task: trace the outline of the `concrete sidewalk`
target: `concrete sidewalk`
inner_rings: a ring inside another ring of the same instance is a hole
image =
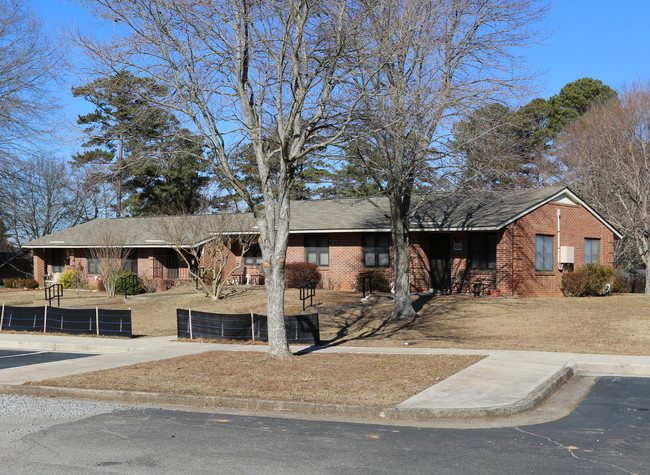
[[[107,398],[115,400],[195,405],[214,405],[239,409],[360,417],[375,417],[399,420],[429,420],[439,418],[477,418],[508,416],[528,411],[538,406],[575,374],[650,377],[650,356],[592,355],[587,354],[484,350],[443,349],[421,348],[412,346],[392,348],[360,347],[344,347],[312,348],[292,346],[293,352],[302,350],[335,353],[399,354],[465,354],[486,355],[485,359],[392,408],[369,408],[328,404],[298,403],[190,396],[148,395],[131,393],[100,391],[86,391],[45,388],[41,394],[55,394],[61,396]],[[39,388],[18,386],[25,382],[111,368],[215,350],[267,352],[266,346],[252,345],[192,343],[175,341],[175,337],[140,338],[131,340],[88,337],[14,334],[0,334],[0,349],[58,351],[98,353],[93,357],[0,370],[0,384],[5,392],[39,393]]]

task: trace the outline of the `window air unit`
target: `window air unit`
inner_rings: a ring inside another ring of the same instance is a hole
[[[561,246],[560,249],[560,262],[563,264],[574,264],[574,255],[575,251],[574,247],[570,246]]]

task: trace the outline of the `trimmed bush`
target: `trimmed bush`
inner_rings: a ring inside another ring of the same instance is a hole
[[[372,274],[372,291],[380,292],[385,293],[391,293],[390,284],[385,275],[382,271],[376,270],[371,271],[367,271],[361,272],[357,275],[356,282],[356,290],[361,291],[361,282],[364,275]]]
[[[611,286],[611,292],[615,294],[623,293],[627,292],[627,282],[626,280],[620,271],[617,271],[614,277],[613,282]]]
[[[14,278],[9,278],[5,280],[5,288],[12,289],[18,288],[17,287],[17,285],[18,279]]]
[[[316,264],[314,263],[288,263],[285,267],[285,284],[287,288],[299,288],[308,284],[314,284],[318,286],[321,282],[321,275]]]
[[[35,289],[39,287],[39,283],[33,279],[24,279],[10,278],[5,280],[5,288],[22,289]]]
[[[69,269],[62,272],[57,281],[57,283],[62,285],[64,289],[68,289],[74,287],[76,287],[79,281],[79,275],[75,270]]]
[[[580,297],[587,296],[596,296],[605,295],[605,285],[613,282],[616,272],[614,268],[608,266],[591,263],[573,272],[568,272],[562,275],[562,290],[565,296],[571,296]]]
[[[129,295],[134,295],[144,293],[146,290],[142,280],[138,275],[130,271],[122,270],[116,274],[115,293],[116,295],[125,294],[125,285],[128,286],[126,289]],[[130,282],[123,279],[124,277],[128,277],[132,275],[136,277],[136,282],[134,286]]]
[[[23,288],[31,289],[35,289],[39,288],[39,282],[33,279],[20,279],[20,287]]]

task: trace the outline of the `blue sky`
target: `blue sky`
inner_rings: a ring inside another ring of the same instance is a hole
[[[549,34],[542,44],[527,49],[524,53],[533,69],[540,72],[538,79],[539,89],[529,98],[540,97],[547,98],[557,93],[567,83],[585,77],[599,79],[615,89],[637,80],[650,79],[650,40],[648,22],[650,15],[650,0],[624,0],[616,2],[609,0],[557,0],[545,21],[538,28]],[[74,5],[68,0],[31,0],[34,10],[41,15],[47,25],[54,31],[63,23],[77,22],[83,28],[92,28],[90,19],[83,8]],[[62,98],[70,120],[76,119],[76,114],[86,112],[82,99],[73,100],[68,91],[62,91]]]
[[[557,0],[545,22],[539,28],[552,34],[541,45],[531,48],[526,54],[531,65],[543,73],[540,79],[542,88],[538,96],[547,98],[555,94],[567,83],[585,77],[599,79],[616,90],[627,83],[639,80],[650,79],[650,40],[648,22],[650,18],[650,3],[646,0]]]

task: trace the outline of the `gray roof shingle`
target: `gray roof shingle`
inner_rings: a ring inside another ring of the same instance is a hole
[[[178,217],[149,217],[98,219],[28,242],[24,246],[28,248],[59,247],[93,247],[114,239],[129,247],[168,247],[170,242],[194,245],[209,239],[211,234],[242,231],[253,232],[257,229],[251,213]],[[475,190],[433,194],[416,200],[425,200],[412,219],[411,230],[494,230],[499,229],[554,198],[571,192],[565,187],[551,187],[540,189],[527,189],[504,191]],[[294,201],[291,205],[291,232],[321,232],[386,231],[391,228],[386,197]]]

